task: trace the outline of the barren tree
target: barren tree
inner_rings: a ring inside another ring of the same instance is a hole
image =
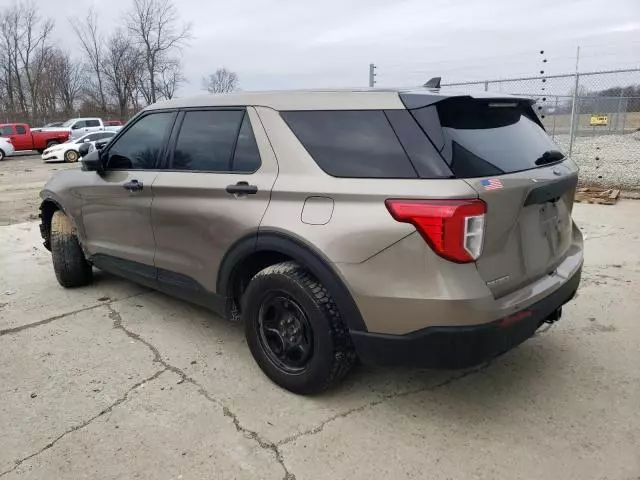
[[[239,83],[238,75],[234,72],[230,71],[223,67],[216,70],[217,71],[202,80],[203,88],[210,93],[225,93],[237,90]]]
[[[49,72],[62,109],[66,116],[72,116],[79,96],[86,84],[86,79],[85,72],[81,62],[73,60],[68,53],[61,50],[53,51]]]
[[[127,114],[127,106],[134,90],[142,68],[141,56],[139,51],[133,46],[131,40],[127,37],[123,31],[117,31],[110,38],[106,49],[105,60],[103,66],[104,73],[107,83],[108,91],[114,96],[119,110],[120,116],[125,117]]]
[[[156,102],[158,91],[158,79],[164,62],[168,61],[172,52],[181,48],[190,37],[191,26],[187,24],[180,25],[177,10],[170,0],[133,0],[133,8],[126,18],[128,28],[140,46],[143,52],[149,86],[142,89],[147,91],[150,103]]]
[[[177,89],[185,80],[181,70],[181,63],[177,60],[170,60],[163,62],[159,72],[158,92],[164,99],[172,99],[176,93]]]
[[[104,86],[102,66],[104,59],[104,53],[103,40],[98,31],[98,21],[97,16],[91,8],[84,19],[71,19],[70,21],[73,28],[87,57],[88,62],[95,76],[95,81],[94,90],[97,95],[92,95],[99,104],[100,110],[107,111],[107,103]]]

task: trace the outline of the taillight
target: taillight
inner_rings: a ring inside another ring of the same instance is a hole
[[[482,251],[485,223],[486,204],[481,200],[476,199],[466,200],[424,200],[390,199],[385,202],[387,208],[395,220],[413,224],[418,231],[437,254],[449,260],[460,263],[472,262],[478,258]]]

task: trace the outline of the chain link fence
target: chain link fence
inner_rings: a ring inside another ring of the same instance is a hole
[[[549,134],[564,152],[571,155],[581,169],[580,175],[582,184],[636,190],[640,190],[640,68],[597,72],[468,82],[449,83],[442,86],[465,88],[465,90],[495,92],[524,95],[536,99],[536,110]]]

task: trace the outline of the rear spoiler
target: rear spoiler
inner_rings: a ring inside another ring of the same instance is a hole
[[[535,100],[529,97],[501,94],[491,94],[487,92],[478,92],[468,93],[470,92],[448,91],[446,89],[426,87],[429,82],[439,80],[438,76],[426,83],[425,88],[430,88],[430,90],[413,90],[399,93],[400,98],[407,109],[413,109],[422,108],[452,97],[468,98],[482,100],[492,100],[500,102],[516,102],[525,103],[530,106],[534,104]]]

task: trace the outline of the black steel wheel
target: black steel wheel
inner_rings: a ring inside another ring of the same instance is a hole
[[[261,345],[271,361],[281,369],[291,373],[298,373],[302,371],[311,357],[313,348],[313,331],[308,319],[301,306],[289,295],[285,292],[279,291],[272,291],[267,294],[264,299],[258,315],[257,329]]]
[[[294,262],[285,262],[265,268],[251,280],[243,297],[242,312],[247,342],[254,358],[265,374],[275,383],[286,389],[299,394],[312,394],[325,390],[343,378],[355,363],[356,357],[345,322],[328,291],[306,269]]]

